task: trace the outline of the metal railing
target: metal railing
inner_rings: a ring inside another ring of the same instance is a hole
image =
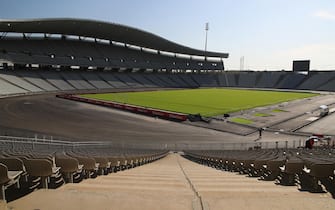
[[[127,141],[128,142],[98,141],[67,141],[42,138],[30,138],[22,137],[4,136],[0,136],[0,149],[4,150],[24,150],[22,149],[38,150],[70,151],[70,150],[95,148],[93,149],[103,148],[118,149],[116,148],[125,149],[156,149],[176,151],[187,150],[239,150],[262,149],[287,148],[285,149],[304,147],[305,143],[304,139],[285,141],[271,141],[249,142],[226,142],[218,143],[214,142],[192,143],[153,143],[131,142]]]
[[[181,144],[169,145],[168,149],[177,151],[180,150],[240,150],[261,149],[288,149],[295,148],[304,147],[305,141],[302,139],[298,140],[284,141],[273,141],[251,142],[237,142],[229,143],[231,142],[217,143],[205,143],[185,144]]]
[[[67,151],[71,150],[92,148],[96,149],[101,148],[107,148],[116,149],[118,148],[123,149],[167,149],[167,145],[163,144],[154,144],[136,143],[128,142],[126,143],[118,141],[119,142],[107,141],[67,141],[43,138],[34,137],[36,138],[23,137],[5,136],[0,136],[0,149],[5,150],[22,150],[26,149],[33,150],[46,150],[63,151]]]

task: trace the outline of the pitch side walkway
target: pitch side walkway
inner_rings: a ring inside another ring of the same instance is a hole
[[[58,210],[62,209],[81,210],[89,210],[94,209],[103,210],[118,209],[125,210],[147,209],[199,210],[204,209],[209,210],[220,209],[299,209],[303,210],[312,209],[335,209],[335,201],[327,194],[313,194],[306,192],[299,192],[296,187],[287,187],[277,186],[272,182],[266,182],[236,174],[229,172],[218,171],[214,169],[197,164],[185,159],[177,154],[171,154],[160,160],[150,164],[106,176],[101,176],[95,179],[86,180],[78,184],[67,184],[60,188],[55,190],[39,190],[32,193],[25,197],[9,203],[7,208],[13,210]]]

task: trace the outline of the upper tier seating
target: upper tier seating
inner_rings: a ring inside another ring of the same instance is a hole
[[[16,63],[28,64],[55,65],[69,66],[96,67],[128,68],[145,69],[181,69],[185,70],[190,69],[201,69],[209,67],[212,69],[223,70],[222,61],[203,61],[199,62],[179,57],[149,53],[144,50],[134,49],[130,47],[121,46],[114,44],[104,44],[93,42],[88,42],[76,40],[38,39],[0,39],[1,53],[1,58],[9,60],[15,60]]]

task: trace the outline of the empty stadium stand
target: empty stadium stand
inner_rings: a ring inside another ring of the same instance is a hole
[[[181,88],[214,87],[267,88],[311,90],[334,91],[333,81],[334,77],[333,72],[311,72],[303,74],[294,72],[277,71],[273,72],[233,71],[224,72],[223,58],[227,58],[229,54],[216,52],[205,52],[177,44],[150,33],[130,27],[111,23],[76,19],[41,19],[37,20],[0,20],[0,30],[5,34],[0,40],[0,57],[4,65],[0,73],[1,85],[0,95],[23,94],[60,91],[67,91],[106,90],[116,88]],[[80,25],[83,30],[74,32],[68,30],[72,24]],[[56,33],[45,25],[53,25],[62,34]],[[104,30],[98,30],[92,26],[97,24],[104,25]],[[142,37],[143,39],[133,37]]]
[[[10,201],[27,194],[37,189],[43,188],[46,189],[51,188],[55,189],[67,183],[77,183],[88,178],[94,178],[101,175],[105,175],[123,170],[134,168],[161,158],[168,154],[163,150],[141,149],[129,149],[101,147],[96,146],[77,143],[75,147],[73,143],[69,142],[55,141],[47,144],[41,140],[19,140],[13,145],[14,141],[7,137],[2,137],[0,143],[2,150],[0,157],[0,184],[2,189],[1,194],[1,200]]]
[[[256,86],[256,87],[261,88],[272,88],[276,87],[278,82],[282,75],[287,74],[284,72],[262,72],[261,75],[260,79]]]
[[[97,67],[102,67],[111,66],[116,68],[154,69],[163,68],[166,69],[200,69],[198,63],[191,62],[191,65],[185,65],[189,62],[182,58],[157,55],[154,55],[147,52],[119,46],[94,43],[89,43],[81,41],[65,40],[40,40],[36,39],[26,40],[5,40],[1,39],[0,41],[1,49],[3,49],[1,57],[7,60],[15,60],[15,63],[22,64],[58,65],[65,66],[79,66],[88,68],[92,66]],[[213,66],[209,64],[207,69],[223,70],[223,65],[217,65]]]
[[[18,94],[27,93],[28,91],[18,87],[17,86],[10,83],[4,80],[1,80],[0,78],[0,84],[1,94],[4,95]]]
[[[251,177],[259,177],[260,180],[272,181],[277,180],[278,184],[286,186],[290,186],[299,185],[299,190],[303,191],[307,191],[315,193],[323,193],[330,192],[335,199],[334,189],[335,185],[334,179],[335,173],[334,174],[335,167],[334,150],[330,148],[328,149],[313,150],[299,149],[291,149],[287,150],[279,149],[272,150],[228,151],[186,151],[186,157],[201,164],[204,164],[217,169],[226,171],[237,172],[240,174],[246,174]]]
[[[55,190],[38,190],[23,198],[9,203],[8,206],[17,209],[23,208],[36,209],[42,209],[47,208],[52,210],[68,208],[85,210],[94,208],[141,209],[185,209],[189,210],[198,209],[210,209],[217,210],[225,208],[230,209],[314,209],[318,208],[325,209],[330,209],[334,208],[333,200],[327,195],[312,194],[312,193],[305,194],[296,190],[296,187],[281,187],[269,182],[260,181],[256,179],[252,179],[233,173],[213,169],[192,162],[182,157],[178,154],[172,153],[161,159],[157,156],[158,160],[150,164],[133,169],[111,174],[107,176],[100,176],[95,179],[87,179],[78,184],[69,183]]]
[[[335,77],[334,72],[311,72],[308,79],[303,82],[302,84],[297,87],[297,89],[308,90],[316,90],[321,86],[327,84],[327,82],[331,80]]]
[[[84,72],[80,74],[82,75],[81,76],[87,81],[91,84],[97,89],[109,89],[113,87],[98,76],[98,75],[92,72]]]
[[[75,87],[72,86],[62,78],[62,76],[59,72],[47,71],[41,71],[40,74],[42,78],[50,83],[54,86],[58,88],[60,90],[66,91],[67,90],[75,90]]]
[[[14,74],[14,72],[6,72],[6,74],[0,74],[0,75],[2,79],[7,81],[12,84],[17,86],[18,87],[31,92],[42,92],[43,90],[37,87],[26,81],[22,78],[19,77]]]
[[[256,82],[257,78],[260,74],[256,72],[240,72],[239,75],[239,82],[238,86],[241,87],[245,87],[254,88],[256,86]]]
[[[144,87],[143,84],[140,83],[136,81],[130,77],[129,78],[128,74],[114,74],[115,77],[120,81],[121,81],[127,85],[128,87],[133,88],[142,88]]]
[[[132,78],[134,80],[142,84],[143,84],[144,87],[151,88],[159,87],[159,86],[147,78],[145,77],[147,76],[139,73],[129,73],[128,76]]]
[[[284,75],[286,76],[280,81],[278,85],[276,85],[276,88],[283,89],[294,89],[300,85],[303,81],[305,79],[306,75],[297,73],[289,73]]]
[[[67,73],[61,72],[61,74],[65,79],[66,81],[77,89],[81,90],[98,89],[86,81],[81,76],[81,75],[75,72],[65,72]]]
[[[32,94],[37,93],[82,90],[93,90],[97,91],[118,88],[176,88],[218,87],[264,88],[269,88],[309,90],[335,91],[335,87],[333,84],[334,72],[312,72],[308,75],[303,75],[294,73],[286,72],[230,72],[211,74],[177,73],[113,73],[109,71],[93,71],[71,70],[55,71],[57,70],[27,70],[4,70],[0,71],[0,95]]]
[[[194,74],[190,75],[193,79],[195,81],[202,87],[216,87],[218,86],[217,82],[216,75],[206,74]]]
[[[26,80],[35,86],[36,86],[42,90],[47,91],[58,91],[58,89],[54,86],[42,78],[37,71],[17,71],[18,76],[19,76],[25,80]]]
[[[224,150],[190,150],[168,155],[167,145],[142,145],[138,143],[129,145],[97,142],[70,142],[51,139],[24,138],[0,136],[0,175],[1,197],[3,202],[10,202],[9,209],[19,209],[30,204],[29,209],[44,209],[43,203],[37,206],[29,199],[38,199],[43,196],[44,205],[53,204],[50,208],[60,209],[69,207],[59,206],[55,202],[65,205],[60,199],[78,203],[74,209],[94,209],[98,204],[90,201],[91,197],[104,202],[106,208],[151,209],[169,209],[209,209],[249,209],[251,202],[258,210],[265,200],[267,209],[308,208],[314,209],[322,202],[332,209],[334,205],[329,194],[335,199],[335,153],[334,148],[318,148],[311,150],[303,148],[288,149],[286,144],[286,149],[261,149],[261,146],[243,150],[235,144],[231,144]],[[0,98],[33,94],[83,93],[88,92],[126,91],[168,88],[214,88],[221,87],[335,91],[335,71],[313,71],[303,74],[287,71],[224,71],[223,58],[227,58],[229,54],[194,49],[174,43],[156,35],[134,28],[117,24],[77,19],[41,19],[39,20],[0,20],[0,61],[4,63],[0,67]],[[297,184],[300,191],[312,192],[306,195],[294,190]],[[163,198],[160,204],[154,203],[152,198]],[[286,196],[294,199],[289,204],[285,203]],[[78,31],[73,32],[73,24],[78,25]],[[245,126],[245,129],[254,132],[255,128]],[[193,138],[187,132],[182,138]],[[142,193],[151,197],[142,200]],[[193,161],[213,168],[203,167]],[[242,129],[237,127],[234,135]],[[311,193],[322,193],[323,197]],[[145,165],[158,160],[155,164]],[[280,205],[275,202],[281,201]]]

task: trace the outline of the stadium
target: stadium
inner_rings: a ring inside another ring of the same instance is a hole
[[[54,19],[0,20],[0,145],[2,149],[0,160],[0,179],[3,209],[220,209],[230,202],[228,209],[271,209],[288,208],[299,209],[334,209],[335,174],[334,141],[335,130],[333,126],[335,106],[335,71],[314,71],[296,68],[292,71],[225,71],[224,61],[229,57],[228,53],[200,50],[181,45],[149,32],[124,25],[93,20],[60,18]]]

